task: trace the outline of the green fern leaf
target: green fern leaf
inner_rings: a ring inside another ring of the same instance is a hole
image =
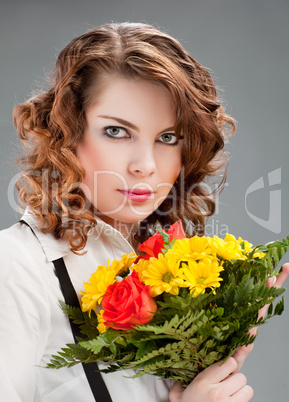
[[[62,309],[74,323],[79,325],[80,324],[84,323],[85,321],[83,314],[80,308],[67,305],[67,304],[60,300],[59,299],[59,303]]]
[[[237,287],[234,294],[234,304],[240,308],[242,306],[246,304],[248,304],[254,283],[254,279],[249,277],[250,276],[245,276],[243,280]]]

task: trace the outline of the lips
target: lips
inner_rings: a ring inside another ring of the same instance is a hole
[[[119,190],[121,194],[122,194],[129,199],[134,202],[143,202],[148,200],[152,196],[153,192],[147,189],[134,189],[128,190],[130,189],[126,190]]]
[[[153,193],[150,190],[146,189],[134,189],[132,190],[128,190],[130,193],[138,195],[151,194]]]

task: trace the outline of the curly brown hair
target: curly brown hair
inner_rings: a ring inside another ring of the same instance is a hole
[[[234,120],[226,114],[218,99],[216,88],[208,71],[188,54],[176,39],[150,25],[137,23],[114,23],[98,27],[72,40],[60,53],[55,68],[48,91],[40,93],[14,109],[14,124],[27,151],[19,161],[26,166],[16,185],[21,199],[39,220],[40,228],[45,232],[53,232],[57,238],[68,237],[72,251],[78,253],[85,247],[89,230],[96,225],[94,209],[89,205],[79,184],[83,181],[84,171],[76,156],[76,148],[82,139],[86,122],[85,114],[95,98],[95,88],[100,91],[101,79],[104,74],[117,74],[123,77],[138,78],[159,84],[168,90],[174,103],[176,114],[176,135],[184,137],[182,153],[182,171],[166,200],[147,218],[140,225],[136,236],[137,242],[144,241],[151,233],[150,229],[158,223],[164,228],[178,219],[182,220],[187,231],[193,226],[195,234],[204,234],[205,219],[214,213],[215,207],[213,192],[208,185],[204,185],[210,177],[218,177],[219,184],[218,189],[222,188],[226,174],[226,155],[224,151],[225,137],[236,130]]]

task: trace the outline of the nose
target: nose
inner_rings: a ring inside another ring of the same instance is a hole
[[[128,168],[129,168],[130,173],[144,177],[149,176],[156,172],[157,167],[156,166],[156,162],[155,158],[154,151],[151,147],[147,146],[143,146],[139,145],[133,152]]]

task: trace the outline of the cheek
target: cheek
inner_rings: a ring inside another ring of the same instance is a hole
[[[175,152],[177,153],[173,153],[162,160],[160,167],[159,175],[162,181],[165,182],[170,183],[173,185],[180,173],[182,166],[181,157],[181,153],[179,152]]]
[[[166,199],[172,188],[180,173],[182,166],[181,159],[180,155],[172,155],[172,158],[167,158],[160,168],[159,175],[159,183],[157,186],[158,190],[154,205],[154,209],[157,209],[162,202]],[[176,198],[176,194],[174,189],[170,198]]]
[[[96,146],[92,141],[84,143],[77,148],[77,156],[85,172],[83,183],[87,186],[92,190],[92,187],[95,187],[95,183],[100,181],[105,184],[106,180],[110,181],[121,181],[120,173],[118,173],[118,170],[121,165],[121,157],[120,153],[113,155],[105,144],[99,144]]]
[[[105,156],[106,154],[105,150],[100,149],[93,146],[89,147],[87,144],[87,146],[80,149],[77,154],[78,158],[84,169],[86,173],[86,175],[90,175],[95,171],[107,169],[107,164],[105,163],[107,159]]]

